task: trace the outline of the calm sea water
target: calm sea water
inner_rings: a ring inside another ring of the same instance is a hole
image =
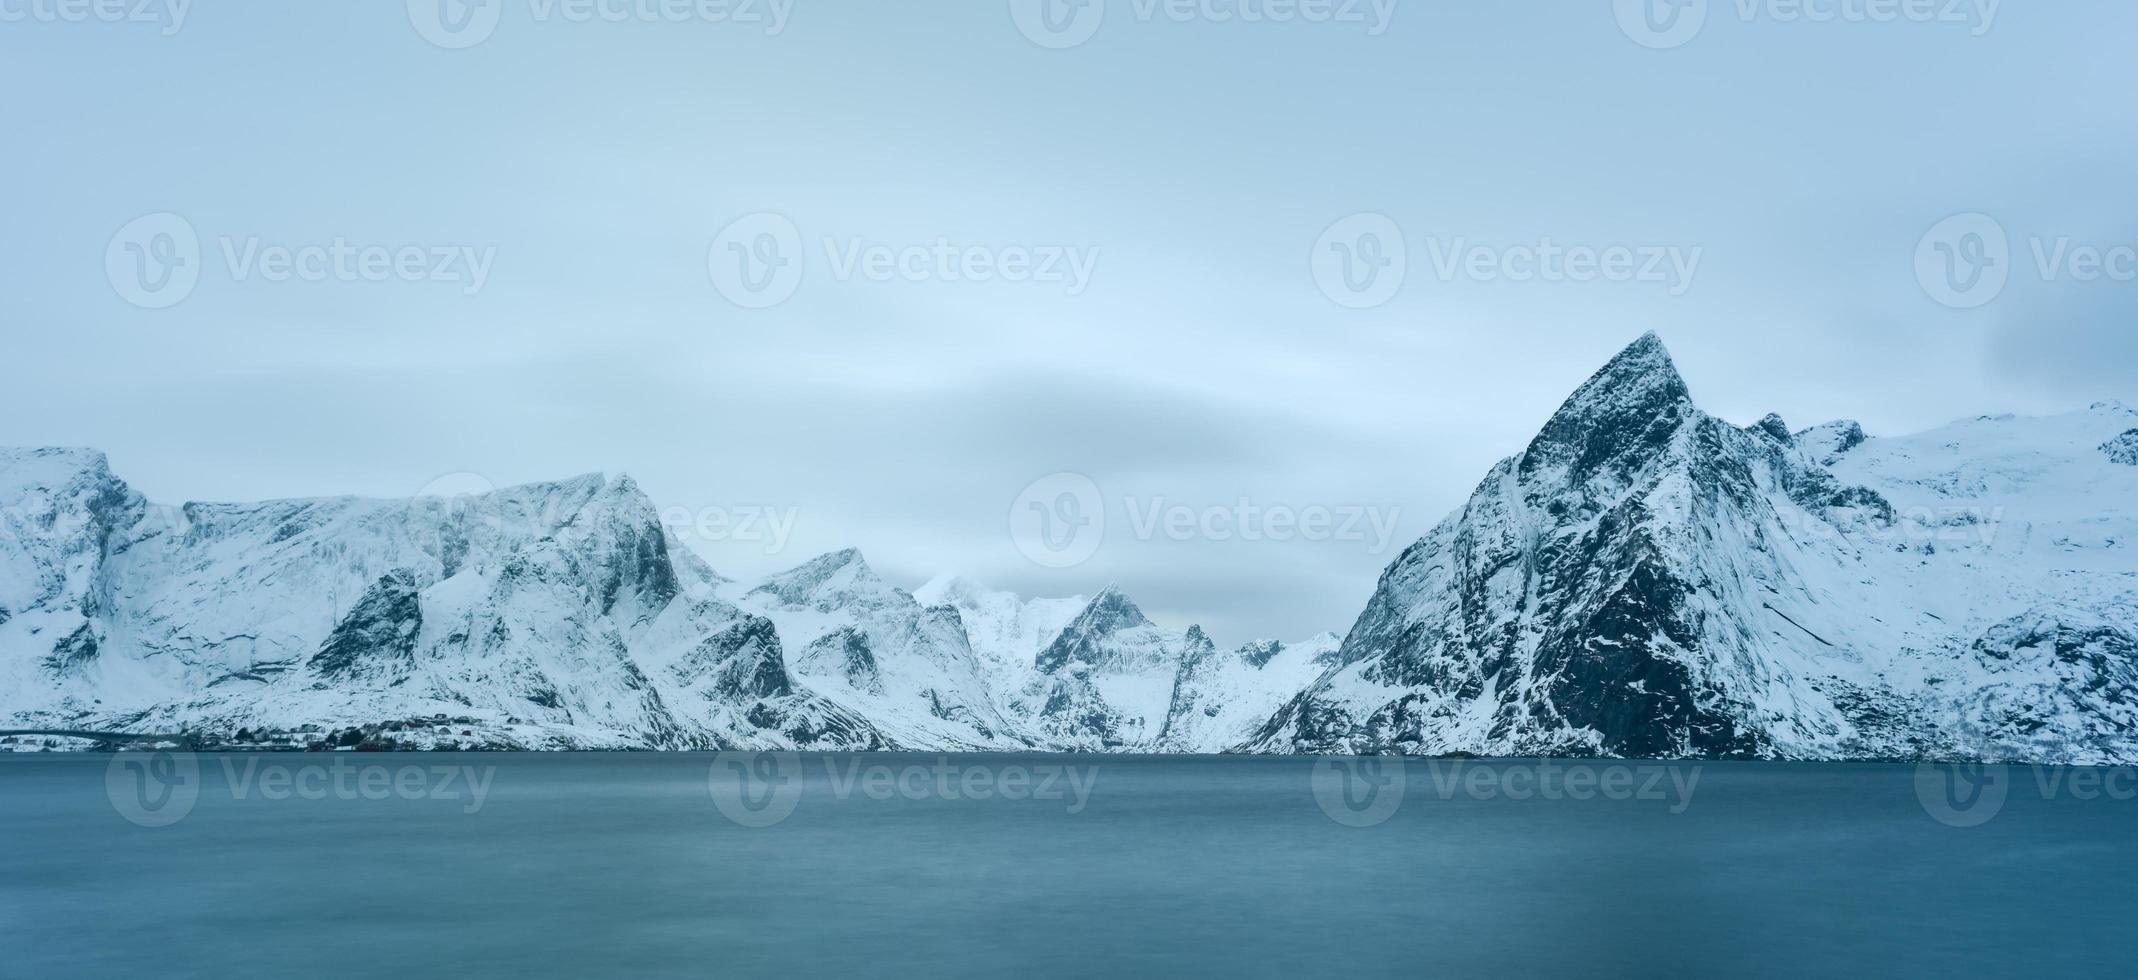
[[[130,757],[99,755],[0,756],[0,976],[27,977],[1203,976],[1977,976],[2131,975],[2130,925],[2138,916],[2138,816],[2128,772],[2013,769],[1939,787],[1912,766],[1725,764],[1674,767],[1501,761],[1351,768],[1351,760],[971,755],[405,755]]]

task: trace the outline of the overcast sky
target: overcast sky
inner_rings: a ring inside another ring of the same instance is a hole
[[[1711,413],[1744,423],[1777,410],[1794,425],[1859,418],[1875,434],[1920,430],[1966,414],[2067,411],[2107,397],[2138,401],[2138,7],[2122,0],[1903,7],[1899,22],[1868,22],[1864,0],[1811,0],[1830,20],[1787,20],[1790,5],[1698,4],[1644,18],[1637,1],[1303,5],[1258,0],[1038,9],[1038,1],[718,7],[648,0],[487,0],[473,5],[198,2],[158,23],[83,22],[46,0],[3,0],[0,444],[97,446],[133,485],[164,502],[364,493],[624,472],[693,525],[696,546],[725,575],[763,575],[827,550],[859,546],[894,583],[914,588],[941,569],[1030,594],[1085,593],[1116,581],[1162,623],[1200,622],[1222,643],[1348,629],[1379,574],[1586,376],[1642,330],[1658,330]],[[1013,515],[1088,531],[1065,550],[1012,537]],[[783,537],[734,523],[760,511],[793,521]]]

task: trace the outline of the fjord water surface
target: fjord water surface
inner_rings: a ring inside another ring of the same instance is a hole
[[[1916,766],[1716,763],[1693,765],[1437,761],[1352,771],[1305,758],[964,755],[437,754],[181,756],[195,787],[174,802],[160,783],[175,771],[104,753],[0,757],[0,975],[44,978],[158,975],[211,977],[1304,976],[2037,976],[2127,972],[2122,936],[2138,911],[2138,802],[2070,781],[2075,770],[2011,769],[1993,818],[1925,801]],[[1984,805],[1965,783],[1959,800]]]

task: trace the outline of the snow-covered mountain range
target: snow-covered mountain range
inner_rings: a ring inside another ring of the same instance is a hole
[[[1871,438],[1850,421],[1793,431],[1774,415],[1743,428],[1700,412],[1659,340],[1639,339],[1574,393],[1524,451],[1493,468],[1467,504],[1393,562],[1348,635],[1221,647],[1197,627],[1164,628],[1112,586],[1087,598],[1027,599],[945,575],[909,593],[882,580],[855,550],[823,555],[760,582],[729,582],[672,539],[630,479],[590,476],[466,497],[155,506],[133,491],[92,450],[0,449],[0,729],[307,733],[407,747],[652,748],[735,747],[1440,753],[1847,758],[1959,757],[2062,762],[2138,761],[2138,412],[2115,402],[2055,418],[1983,417],[1907,438]]]
[[[825,555],[755,584],[726,581],[667,535],[652,504],[628,478],[586,477],[465,497],[393,501],[350,498],[156,507],[126,486],[95,451],[0,450],[0,728],[87,731],[356,733],[375,743],[539,748],[724,747],[1014,749],[1044,748],[1220,750],[1241,740],[1303,682],[1286,658],[1257,655],[1269,642],[1220,657],[1199,629],[1164,631],[1111,587],[1093,598],[1027,600],[946,575],[912,594],[883,582],[856,550]],[[1335,648],[1331,636],[1297,648],[1310,653]]]
[[[2138,438],[2138,412],[2114,402],[2056,418],[1983,417],[1907,438],[1875,439],[1845,420],[1793,432],[1775,415],[1742,429],[1699,411],[1659,339],[1638,339],[1573,394],[1523,452],[1495,466],[1465,505],[1391,564],[1328,671],[1287,704],[1245,746],[1248,750],[1753,757],[1804,759],[1953,757],[2061,762],[2138,761],[2138,470],[2119,449]]]

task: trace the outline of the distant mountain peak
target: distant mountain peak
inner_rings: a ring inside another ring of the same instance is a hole
[[[1150,625],[1150,621],[1135,603],[1115,583],[1109,583],[1088,603],[1084,612],[1073,625],[1104,632]]]
[[[1252,667],[1259,669],[1268,663],[1274,656],[1286,647],[1282,642],[1272,639],[1259,639],[1242,645],[1238,650],[1242,660]]]
[[[975,601],[992,591],[980,583],[955,572],[942,572],[912,592],[915,598],[924,605],[964,605]]]
[[[1795,445],[1795,439],[1785,420],[1777,413],[1769,413],[1758,422],[1751,429],[1765,434],[1785,445]]]
[[[1595,373],[1567,399],[1561,410],[1609,407],[1632,399],[1645,402],[1660,394],[1669,398],[1690,400],[1689,391],[1669,352],[1657,334],[1651,331],[1630,343]]]
[[[1795,442],[1822,464],[1831,465],[1844,454],[1866,442],[1868,438],[1860,424],[1853,420],[1841,419],[1796,432],[1794,436]]]
[[[755,593],[768,593],[791,605],[808,605],[844,595],[880,592],[889,589],[869,566],[858,549],[847,548],[819,556],[785,572],[775,574],[751,591]]]
[[[1567,465],[1578,475],[1616,459],[1642,455],[1665,446],[1681,424],[1698,415],[1687,386],[1659,337],[1650,331],[1623,349],[1570,395],[1533,440],[1525,455],[1524,466],[1531,469],[1549,465]]]
[[[1102,589],[1038,656],[1037,665],[1042,671],[1052,671],[1071,661],[1092,659],[1090,652],[1094,646],[1114,634],[1154,625],[1135,604],[1115,585],[1111,583]]]

